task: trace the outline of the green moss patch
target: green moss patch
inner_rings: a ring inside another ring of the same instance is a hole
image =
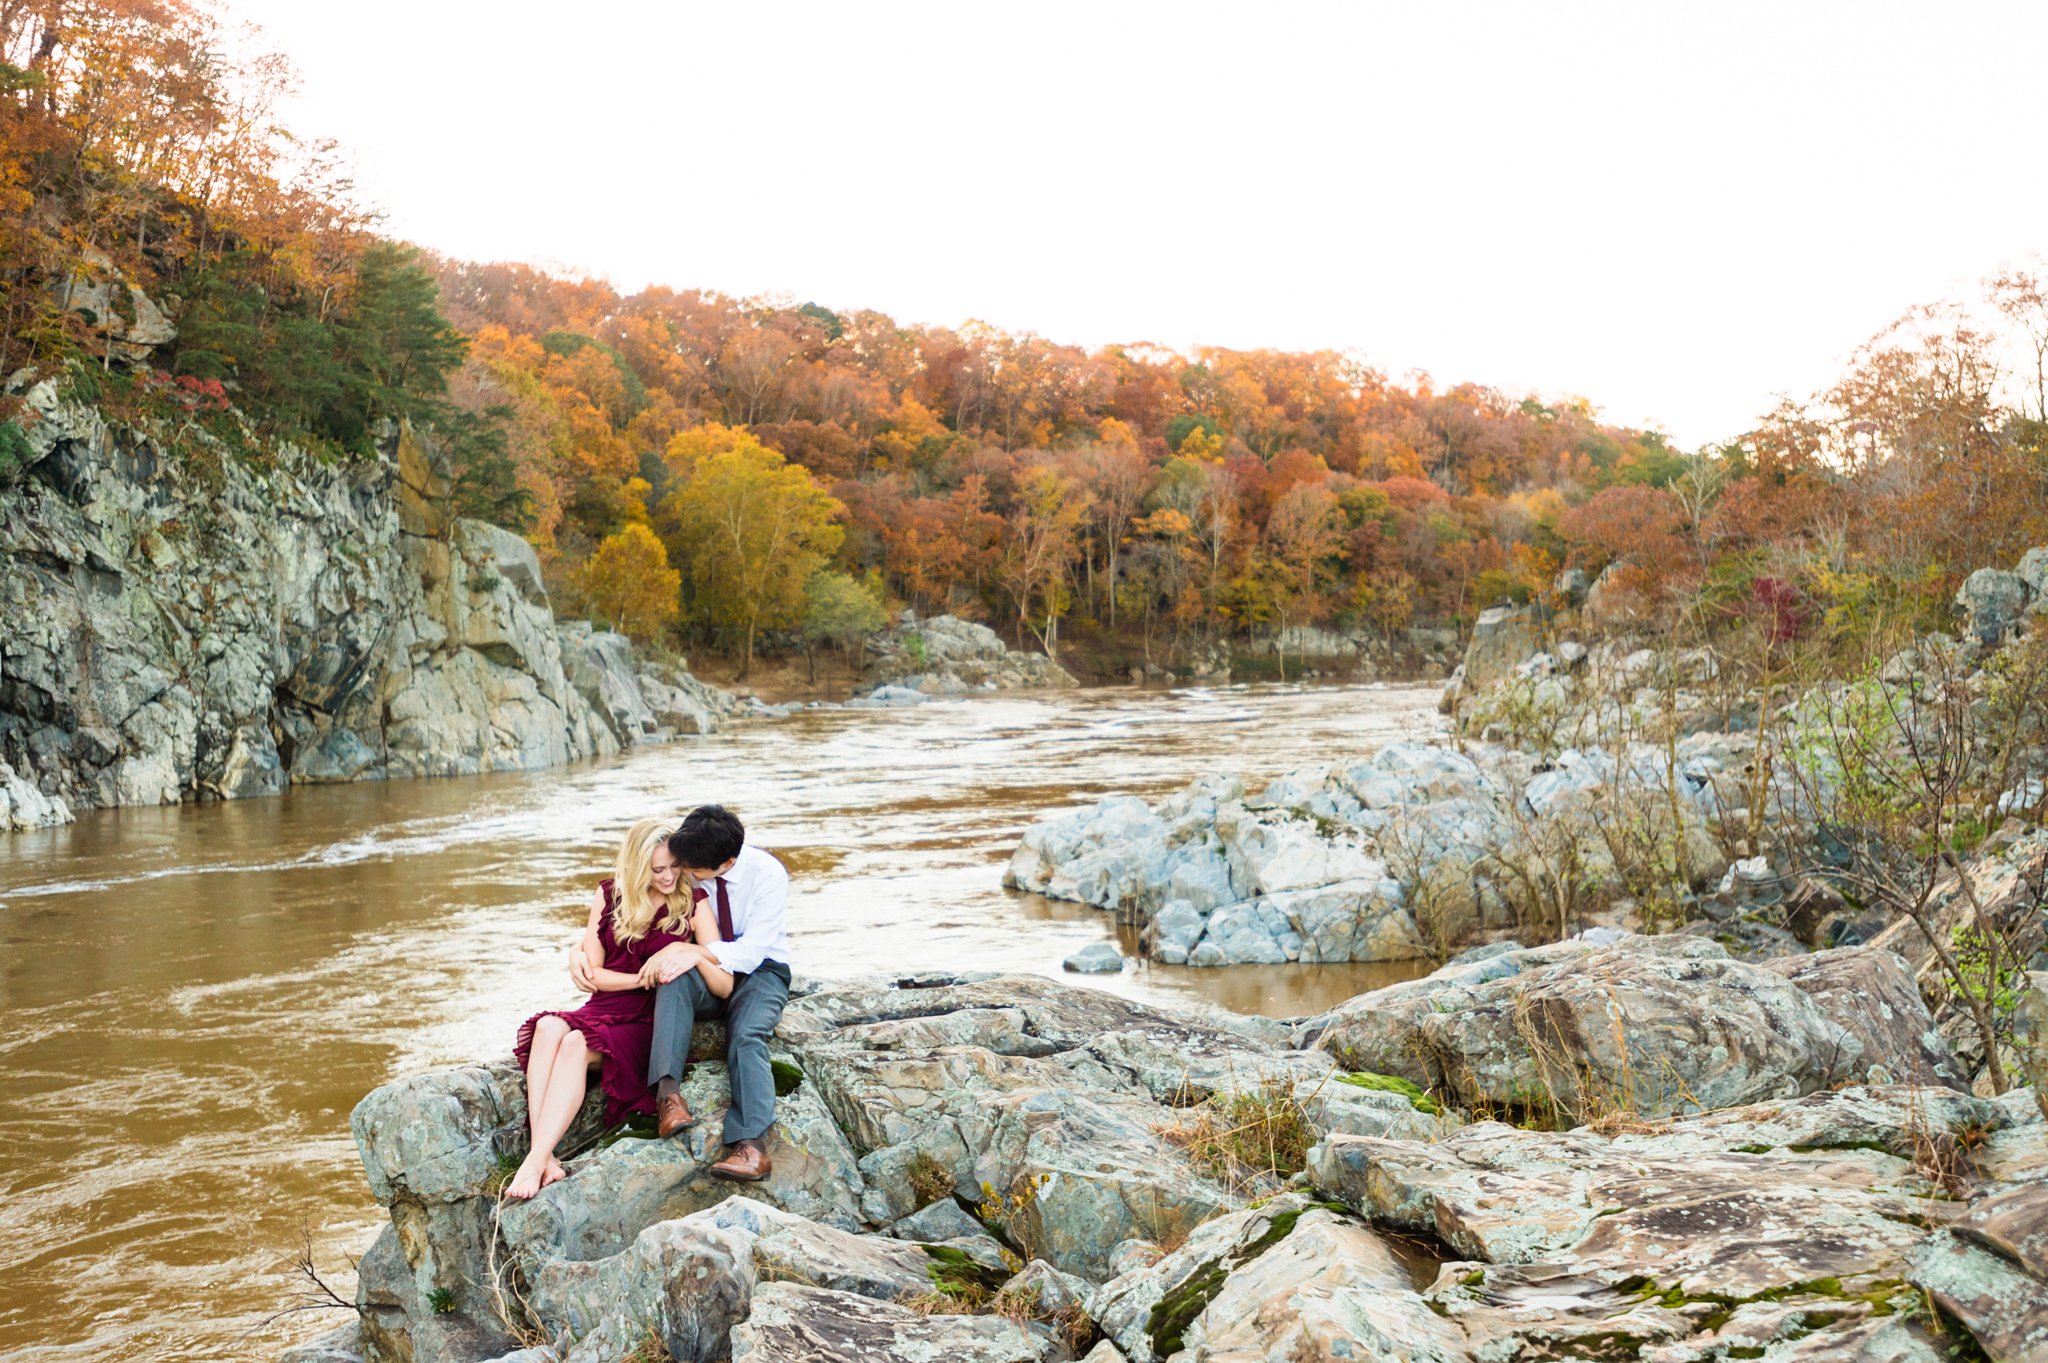
[[[1414,1109],[1427,1115],[1441,1115],[1441,1106],[1427,1095],[1418,1085],[1404,1078],[1371,1072],[1361,1071],[1339,1074],[1335,1077],[1345,1083],[1368,1090],[1396,1093],[1407,1098]]]
[[[771,1060],[771,1067],[776,1095],[780,1097],[787,1097],[795,1093],[804,1081],[805,1076],[802,1070],[793,1063],[782,1060]]]
[[[1810,1144],[1793,1144],[1786,1147],[1791,1152],[1805,1153],[1866,1150],[1889,1155],[1894,1153],[1890,1146],[1883,1142],[1874,1140],[1859,1140],[1845,1142]]]
[[[1259,1236],[1234,1252],[1203,1264],[1176,1286],[1166,1291],[1150,1313],[1146,1328],[1156,1357],[1165,1358],[1183,1349],[1185,1331],[1221,1290],[1230,1272],[1256,1259],[1291,1234],[1304,1211],[1320,1209],[1348,1215],[1351,1211],[1340,1204],[1318,1203],[1274,1214]]]
[[[1708,1304],[1717,1308],[1701,1318],[1701,1327],[1708,1332],[1719,1330],[1739,1306],[1811,1296],[1868,1304],[1874,1315],[1885,1316],[1901,1309],[1901,1293],[1909,1305],[1918,1300],[1912,1289],[1900,1279],[1879,1280],[1857,1290],[1846,1289],[1839,1277],[1831,1276],[1781,1285],[1743,1298],[1705,1291],[1688,1293],[1681,1285],[1660,1288],[1654,1280],[1638,1277],[1619,1283],[1617,1289],[1641,1301],[1654,1300],[1668,1309],[1678,1309],[1688,1305]],[[1808,1319],[1830,1321],[1838,1317],[1815,1313]]]
[[[948,1246],[923,1243],[919,1245],[932,1261],[927,1272],[937,1292],[953,1300],[972,1306],[984,1305],[1011,1276],[1004,1271],[988,1267],[959,1249]]]

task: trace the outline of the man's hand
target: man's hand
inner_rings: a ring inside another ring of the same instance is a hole
[[[652,987],[668,983],[695,968],[698,963],[697,949],[689,944],[673,943],[649,958],[640,973],[642,987]]]
[[[572,982],[580,991],[591,993],[597,992],[588,956],[580,943],[570,951],[568,967]]]

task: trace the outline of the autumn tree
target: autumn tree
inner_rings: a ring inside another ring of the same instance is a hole
[[[676,546],[693,588],[691,611],[697,618],[736,637],[741,646],[740,678],[749,675],[760,630],[800,625],[806,608],[805,585],[838,549],[844,534],[837,520],[846,509],[801,469],[746,435],[726,430],[720,436],[685,441],[683,453],[689,456],[688,475],[663,503],[664,514],[675,527]]]
[[[807,582],[803,632],[807,645],[827,644],[837,648],[844,656],[863,653],[868,640],[886,626],[888,616],[878,573],[861,579],[830,569],[818,572]],[[862,665],[857,655],[852,665],[856,673]]]
[[[1582,506],[1569,509],[1559,519],[1559,528],[1595,572],[1611,568],[1610,584],[1615,590],[1639,598],[1650,609],[1666,603],[1670,589],[1685,582],[1689,564],[1682,533],[1686,524],[1680,502],[1663,489],[1641,486],[1616,486],[1603,491]]]
[[[1101,422],[1098,442],[1087,450],[1083,463],[1083,474],[1104,552],[1108,620],[1115,627],[1121,550],[1152,482],[1153,470],[1141,451],[1135,432],[1125,423],[1112,417]]]
[[[654,532],[644,524],[632,523],[603,541],[581,570],[582,588],[593,615],[639,642],[653,641],[677,622],[680,610],[681,573],[670,567],[666,550]]]
[[[1079,556],[1080,529],[1087,513],[1088,497],[1078,481],[1047,464],[1029,466],[1018,476],[1015,508],[1010,517],[997,572],[1015,612],[1020,638],[1027,627],[1050,657],[1057,656],[1058,624],[1071,602],[1072,569]]]
[[[1300,483],[1289,489],[1276,503],[1265,530],[1270,554],[1277,568],[1280,585],[1276,606],[1281,626],[1313,624],[1342,546],[1343,516],[1334,493],[1320,483]],[[1279,656],[1284,679],[1284,651]]]

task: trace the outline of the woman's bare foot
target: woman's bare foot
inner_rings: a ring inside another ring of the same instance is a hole
[[[526,1200],[535,1196],[543,1184],[547,1161],[530,1154],[521,1164],[504,1191],[503,1197],[515,1200]]]
[[[568,1172],[558,1159],[550,1156],[541,1179],[540,1187],[546,1187],[567,1177]]]

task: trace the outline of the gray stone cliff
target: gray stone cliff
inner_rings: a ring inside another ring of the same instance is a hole
[[[94,407],[63,401],[47,381],[27,390],[29,453],[24,470],[0,492],[0,788],[12,792],[0,828],[68,820],[72,809],[274,794],[292,783],[467,774],[551,765],[685,732],[709,731],[734,711],[735,701],[679,671],[643,665],[624,638],[556,622],[532,547],[513,532],[441,512],[445,483],[430,449],[407,430],[390,431],[374,459],[329,462],[292,447],[276,447],[267,461],[243,461],[191,436],[174,452],[152,435],[109,424]]]

